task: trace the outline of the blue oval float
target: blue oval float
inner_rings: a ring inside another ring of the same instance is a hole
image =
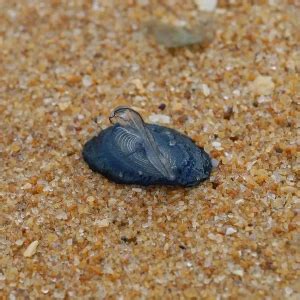
[[[191,139],[175,130],[162,126],[150,124],[146,124],[138,113],[132,109],[127,107],[119,107],[114,110],[109,119],[113,125],[100,132],[100,134],[90,140],[84,145],[83,152],[84,159],[92,170],[100,173],[111,180],[117,183],[132,184],[136,184],[145,186],[152,185],[195,186],[209,177],[212,169],[212,164],[209,155],[201,148],[196,145]]]

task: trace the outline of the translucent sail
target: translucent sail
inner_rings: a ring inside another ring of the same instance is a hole
[[[167,155],[161,152],[150,130],[146,127],[144,122],[141,116],[137,112],[130,108],[122,106],[115,109],[109,118],[112,124],[118,124],[125,129],[128,135],[132,135],[136,138],[141,140],[145,150],[147,159],[156,170],[162,175],[167,178],[171,180],[175,179],[174,173],[172,169],[170,160]],[[132,147],[128,147],[132,149],[133,151]]]

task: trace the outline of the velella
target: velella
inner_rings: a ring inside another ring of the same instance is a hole
[[[158,125],[145,123],[139,113],[128,107],[122,106],[115,109],[109,118],[112,125],[101,132],[86,143],[83,148],[83,157],[87,164],[93,171],[98,172],[109,179],[117,183],[143,185],[141,186],[158,185],[187,186],[194,186],[207,179],[210,175],[212,168],[211,158],[202,148],[197,146],[190,138],[173,129]]]

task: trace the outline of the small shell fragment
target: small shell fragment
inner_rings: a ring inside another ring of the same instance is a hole
[[[33,241],[26,249],[23,254],[24,257],[32,257],[36,252],[39,242],[40,241],[35,240],[37,241]]]

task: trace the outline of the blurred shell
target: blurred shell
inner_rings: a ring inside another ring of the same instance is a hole
[[[195,25],[190,27],[182,26],[175,26],[161,22],[157,20],[153,20],[146,23],[146,28],[148,33],[152,34],[158,43],[168,48],[175,48],[187,46],[197,44],[206,44],[210,42],[213,38],[215,33],[215,28],[214,23],[211,18],[210,20],[204,20]]]

